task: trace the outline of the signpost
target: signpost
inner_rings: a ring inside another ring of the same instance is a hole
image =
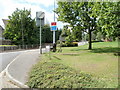
[[[44,19],[45,15],[45,13],[41,11],[40,12],[36,12],[36,20],[38,20],[37,25],[40,25],[40,54],[42,54],[42,50],[41,41],[41,20]],[[40,19],[40,24],[39,22]]]
[[[57,29],[56,22],[52,22],[51,25],[51,31],[56,31]]]
[[[55,36],[55,32],[57,29],[56,23],[57,24],[55,21],[55,11],[54,14],[54,22],[51,23],[51,31],[53,31],[53,52],[57,51],[56,50],[56,49]],[[54,1],[54,11],[55,9],[55,0]]]
[[[57,23],[55,22],[51,22],[51,31],[53,31],[53,44],[55,44],[55,32],[57,29]]]

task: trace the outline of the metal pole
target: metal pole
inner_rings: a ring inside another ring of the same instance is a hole
[[[22,14],[21,12],[21,20],[22,32],[22,49],[24,49],[24,36],[23,33],[24,35],[23,30],[23,26],[22,19],[23,21]]]
[[[53,45],[55,42],[55,31],[53,31]],[[55,0],[54,1],[54,12],[55,10]],[[54,23],[55,21],[55,11],[54,13]]]
[[[53,45],[55,42],[55,31],[53,31]]]
[[[55,0],[54,1],[54,12],[55,10]],[[54,13],[54,22],[55,20],[55,11]]]
[[[40,19],[40,54],[42,54],[42,50],[41,43],[41,17]]]

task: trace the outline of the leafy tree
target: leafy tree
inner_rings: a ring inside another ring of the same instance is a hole
[[[100,41],[103,39],[103,36],[101,32],[98,32],[96,38],[99,42]]]
[[[42,43],[52,43],[52,41],[53,35],[51,30],[50,32],[50,26],[48,25],[44,25],[42,28]]]
[[[36,29],[37,30],[35,22],[35,20],[31,18],[31,12],[30,10],[26,10],[24,7],[24,10],[17,9],[13,12],[11,16],[9,16],[9,20],[7,25],[5,29],[4,35],[6,39],[10,39],[11,40],[13,44],[19,45],[23,43],[24,44],[34,44],[38,43],[36,39],[37,38],[37,34],[36,31],[37,33]]]
[[[112,37],[114,38],[120,36],[120,13],[119,15],[120,11],[120,1],[118,2],[96,2],[95,7],[93,11],[94,11],[93,14],[98,15],[98,23],[97,23],[99,27],[100,30],[104,36],[106,36],[107,39],[110,39]]]
[[[72,27],[72,31],[73,39],[76,41],[81,41],[83,37],[82,36],[82,32],[81,27],[77,26],[73,28]]]
[[[60,39],[59,38],[62,32],[62,29],[57,29],[56,34],[55,32],[55,37],[56,41]]]
[[[53,31],[50,30],[50,26],[47,24],[41,27],[41,29],[42,35],[41,33],[42,37],[41,35],[42,41],[42,43],[52,43],[53,41]],[[61,30],[56,30],[55,35],[56,42],[58,40],[61,33]],[[38,43],[39,41],[39,26],[37,30],[38,32]]]
[[[68,25],[65,25],[62,30],[61,36],[63,37],[67,37],[68,35]]]
[[[71,27],[75,28],[79,27],[79,31],[81,30],[88,33],[89,37],[89,45],[88,49],[92,49],[92,41],[91,43],[92,33],[93,31],[100,32],[102,32],[103,36],[103,39],[105,35],[109,40],[111,37],[115,37],[113,38],[120,36],[120,5],[120,1],[118,2],[76,2],[72,1],[74,2],[58,2],[58,7],[55,12],[58,14],[58,20],[67,23],[69,23]],[[77,30],[73,31],[76,32],[77,32]]]
[[[92,31],[96,30],[96,15],[92,14],[92,9],[94,6],[93,7],[94,3],[92,2],[58,2],[58,7],[55,12],[58,14],[58,20],[61,21],[66,22],[64,23],[69,23],[72,28],[73,26],[73,30],[75,28],[80,28],[74,31],[75,32],[81,32],[81,30],[88,33],[89,35],[89,45],[88,49],[92,49],[91,34]]]
[[[95,33],[93,30],[92,35],[91,39],[93,40],[96,40],[96,34],[97,36],[96,32]]]
[[[61,35],[63,37],[65,37],[66,43],[67,44],[69,44],[73,41],[80,41],[82,37],[82,32],[80,30],[76,30],[79,28],[77,27],[75,27],[71,29],[67,28],[69,27],[69,25],[65,25],[63,28]],[[76,31],[77,31],[77,32],[76,33]],[[80,33],[81,33],[81,34],[80,35]]]

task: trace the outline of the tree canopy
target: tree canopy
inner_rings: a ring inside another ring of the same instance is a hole
[[[37,43],[35,39],[36,39],[36,25],[35,20],[31,18],[31,11],[29,10],[23,9],[25,10],[16,9],[10,17],[9,15],[9,20],[7,25],[5,29],[4,35],[6,39],[10,39],[12,42],[14,44],[19,45],[17,44],[21,45],[22,43],[25,44],[33,44]]]
[[[89,45],[88,49],[92,49],[92,42],[91,40],[92,36],[92,32],[94,31],[98,32],[102,32],[107,38],[110,38],[112,36],[117,37],[118,35],[120,23],[119,16],[120,14],[118,15],[120,9],[119,5],[120,2],[73,2],[69,2],[63,1],[65,2],[58,2],[58,7],[55,12],[57,13],[58,17],[58,21],[61,21],[65,23],[68,23],[71,28],[72,26],[72,30],[75,34],[76,33],[81,31],[86,32],[89,34]],[[78,36],[78,34],[75,35]],[[79,29],[74,29],[77,28]]]
[[[30,10],[26,10],[24,7],[24,10],[17,9],[13,12],[11,16],[9,16],[9,20],[7,25],[5,29],[4,35],[6,39],[10,39],[12,42],[12,44],[21,45],[39,44],[40,42],[39,38],[40,34],[40,32],[38,31],[40,31],[39,27],[36,26],[36,24],[35,19],[32,19],[31,16],[31,12]],[[54,32],[50,31],[50,27],[49,25],[45,25],[41,27],[42,35],[41,33],[42,39],[42,43],[52,43],[53,39],[53,33]],[[60,39],[59,38],[59,34],[60,36],[61,32],[62,31],[58,30],[56,32],[56,40]]]

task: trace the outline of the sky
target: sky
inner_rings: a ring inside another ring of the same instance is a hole
[[[4,26],[2,25],[4,25],[2,19],[8,19],[8,16],[12,16],[11,15],[16,9],[16,8],[20,9],[24,9],[24,8],[29,10],[30,8],[31,10],[31,14],[32,18],[35,18],[36,17],[36,13],[37,11],[41,11],[45,12],[45,23],[46,21],[50,23],[49,24],[54,21],[54,13],[53,14],[54,7],[54,0],[0,0],[0,25]],[[61,22],[57,22],[57,26],[58,28],[62,28],[63,27],[63,23]],[[56,14],[56,19],[55,21],[57,21],[57,16]],[[57,6],[57,4],[55,4],[56,8]]]

